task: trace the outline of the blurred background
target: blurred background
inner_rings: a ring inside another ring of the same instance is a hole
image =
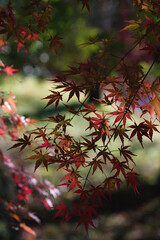
[[[62,105],[55,111],[53,105],[44,110],[47,101],[41,99],[48,95],[52,85],[48,80],[57,75],[60,71],[65,70],[74,63],[85,61],[95,55],[98,48],[94,45],[87,47],[80,45],[89,40],[89,36],[94,37],[98,37],[106,39],[110,37],[116,39],[112,47],[112,52],[117,55],[128,50],[132,41],[127,31],[119,32],[119,30],[125,26],[124,20],[131,19],[135,14],[130,0],[108,0],[92,1],[90,13],[86,10],[81,11],[81,6],[76,4],[76,1],[54,0],[55,11],[54,20],[49,31],[54,35],[59,34],[63,39],[64,48],[59,50],[57,56],[54,51],[48,52],[47,34],[43,34],[40,42],[35,42],[29,45],[27,54],[22,48],[17,54],[17,46],[15,42],[10,40],[5,50],[1,54],[1,60],[8,65],[13,65],[19,72],[10,77],[2,75],[0,77],[1,91],[7,92],[11,91],[15,94],[17,101],[17,113],[37,120],[40,127],[44,126],[44,122],[40,121],[57,113],[65,114],[65,110]],[[140,195],[135,195],[132,189],[127,190],[125,185],[120,191],[113,194],[112,199],[104,202],[104,209],[99,209],[100,217],[93,221],[97,229],[90,229],[88,237],[82,227],[76,228],[76,220],[69,223],[62,223],[60,219],[52,220],[54,212],[46,210],[43,205],[31,201],[30,206],[36,214],[40,217],[42,224],[40,225],[30,222],[29,223],[37,233],[36,238],[25,232],[17,232],[12,229],[4,212],[0,214],[0,239],[5,240],[30,240],[34,239],[41,240],[52,240],[58,237],[61,240],[87,240],[91,239],[96,240],[100,239],[111,240],[160,240],[160,142],[158,133],[154,135],[153,143],[144,140],[144,150],[135,141],[132,146],[133,152],[137,155],[135,160],[142,185],[139,188]],[[12,188],[13,184],[6,173],[6,169],[0,165],[0,189],[2,196],[11,199],[14,195]],[[60,178],[52,166],[48,172],[42,168],[37,171],[36,175],[50,180],[55,186]],[[54,206],[62,198],[69,203],[74,200],[73,195],[70,193],[55,199]],[[134,59],[142,59],[140,53],[135,50],[132,54]],[[21,0],[14,1],[18,13],[22,4]],[[26,167],[33,172],[34,167],[31,163]],[[75,121],[77,128],[76,135],[80,134],[80,127]],[[6,142],[1,138],[0,144],[6,147]],[[8,154],[16,156],[17,153],[15,149]],[[5,5],[5,1],[0,0],[1,6]],[[77,103],[74,98],[71,104],[76,105]],[[145,62],[144,67],[146,68],[150,65]],[[152,71],[157,71],[157,67]],[[27,151],[23,154],[27,156]],[[97,175],[98,178],[102,177]]]

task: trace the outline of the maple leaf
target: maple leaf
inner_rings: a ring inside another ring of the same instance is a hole
[[[79,111],[82,112],[86,112],[85,115],[85,116],[90,113],[93,112],[95,113],[96,109],[96,106],[92,103],[94,102],[91,102],[91,106],[87,104],[83,104],[83,106],[87,109],[83,109]]]
[[[107,105],[112,105],[114,101],[114,99],[113,97],[110,101],[108,97],[109,96],[106,96],[105,92],[104,95],[102,99],[96,99],[97,101],[103,104],[109,106]]]
[[[102,200],[101,199],[102,197],[107,200],[107,198],[104,194],[104,188],[99,185],[95,187],[96,186],[91,185],[92,188],[90,190],[92,193],[92,200],[93,202],[97,199],[101,206],[103,207]]]
[[[64,185],[68,187],[69,191],[70,191],[77,186],[79,187],[80,186],[80,182],[76,179],[74,179],[70,180],[68,176],[67,180],[68,178],[68,181],[62,184],[60,184],[60,186],[64,186]]]
[[[55,109],[56,109],[59,103],[59,101],[62,101],[62,95],[58,92],[50,90],[52,91],[49,91],[53,94],[46,96],[48,97],[42,98],[45,99],[50,99],[46,106],[45,107],[45,108],[49,106],[50,105],[55,102]]]
[[[17,44],[17,52],[19,52],[21,48],[24,49],[24,50],[27,54],[26,44],[24,40],[20,39],[21,40],[15,40],[15,41]]]
[[[98,167],[100,169],[103,174],[103,170],[102,165],[103,164],[105,163],[100,160],[94,159],[93,158],[93,162],[92,160],[88,165],[88,166],[92,166],[93,168],[92,176],[97,169]]]
[[[31,145],[30,136],[28,138],[27,135],[23,134],[24,136],[24,138],[19,138],[15,140],[15,141],[19,142],[13,145],[13,146],[8,149],[9,150],[14,148],[19,147],[21,146],[20,151],[22,151],[28,144],[30,146]]]
[[[81,152],[83,153],[80,153],[73,155],[73,161],[78,169],[80,166],[83,166],[84,168],[85,164],[85,157],[89,157],[84,153],[86,152]]]
[[[130,139],[136,135],[137,135],[137,137],[142,147],[143,147],[142,138],[144,136],[148,137],[149,138],[148,132],[148,128],[146,124],[143,122],[141,122],[138,126],[135,122],[134,125],[128,126],[133,129],[132,133],[131,134]]]
[[[95,141],[92,137],[92,139],[90,142],[87,138],[83,137],[82,138],[86,141],[84,142],[80,143],[86,147],[85,150],[86,151],[87,150],[91,150],[96,151],[97,144],[96,146]]]
[[[61,180],[62,181],[66,179],[68,181],[60,185],[67,185],[69,187],[69,191],[71,191],[75,186],[79,186],[77,187],[81,186],[79,185],[80,181],[79,183],[78,178],[82,177],[79,175],[79,171],[75,170],[72,166],[71,169],[64,169],[69,173],[65,175]]]
[[[105,161],[110,160],[110,157],[113,155],[109,152],[105,150],[107,149],[102,149],[104,150],[99,150],[98,155],[97,153],[97,158],[101,156],[103,157],[104,161],[105,165],[106,163],[107,162]]]
[[[93,222],[91,217],[85,213],[86,214],[81,214],[80,217],[80,219],[77,225],[77,227],[82,224],[84,224],[85,228],[85,229],[88,235],[88,226],[91,225],[94,229],[95,227],[95,226]]]
[[[57,217],[62,215],[63,221],[65,221],[63,220],[69,221],[70,217],[71,219],[71,215],[70,212],[71,214],[70,210],[66,204],[60,201],[61,205],[56,206],[53,208],[57,209],[58,209],[58,210],[53,218],[53,219]]]
[[[82,9],[84,9],[86,7],[88,11],[90,11],[90,6],[89,6],[89,3],[88,4],[89,0],[80,0],[82,2]],[[78,0],[79,1],[79,0]]]
[[[132,153],[132,152],[128,150],[128,147],[131,147],[129,146],[121,146],[121,148],[118,148],[120,152],[120,156],[123,155],[126,160],[127,164],[129,159],[130,160],[135,164],[132,157],[131,158],[131,154],[132,156],[136,156],[136,155]]]
[[[151,93],[155,94],[157,96],[157,98],[160,93],[160,84],[159,79],[155,79],[155,81],[153,81],[152,86],[151,84],[150,89]],[[148,84],[149,86],[149,83]]]
[[[120,183],[122,182],[119,178],[113,177],[108,177],[110,178],[106,178],[104,181],[104,189],[108,188],[107,189],[110,196],[111,196],[112,191],[115,191],[117,185],[118,190],[120,187]]]
[[[78,100],[79,101],[80,101],[79,98],[80,96],[79,95],[81,91],[83,94],[83,87],[81,86],[79,86],[73,81],[69,82],[67,82],[67,86],[68,85],[64,90],[61,91],[64,92],[69,92],[69,96],[67,102],[71,99],[74,95],[75,94]]]
[[[70,123],[71,120],[70,119],[66,119],[65,121],[65,115],[63,116],[59,114],[57,114],[56,117],[48,117],[48,121],[47,119],[46,121],[57,123],[56,127],[54,128],[53,133],[59,135],[58,131],[61,127],[63,130],[65,134],[66,131],[66,127],[68,126],[72,126]]]
[[[85,228],[85,229],[88,235],[88,226],[90,225],[95,228],[93,221],[92,222],[93,215],[97,216],[98,215],[95,209],[97,206],[97,205],[93,203],[91,204],[86,203],[82,205],[84,206],[82,207],[85,207],[83,211],[79,211],[79,214],[78,214],[80,218],[79,223],[78,221],[77,227],[82,224],[84,224]]]
[[[140,19],[136,20],[138,21],[134,20],[133,20],[124,21],[129,23],[127,26],[120,30],[120,31],[129,30],[127,29],[132,29],[133,31],[137,29],[141,26],[142,22],[142,20]]]
[[[50,42],[49,49],[51,52],[52,47],[57,55],[58,49],[58,47],[63,48],[64,47],[62,43],[59,41],[63,39],[57,35],[59,34],[57,34],[53,37],[51,37],[47,40]]]
[[[128,139],[129,140],[130,140],[129,137],[126,132],[129,131],[121,126],[123,125],[121,125],[117,128],[115,124],[115,128],[110,129],[114,132],[114,141],[119,135],[119,137],[123,145],[124,143],[124,137]]]
[[[92,133],[88,136],[97,135],[98,139],[102,138],[103,144],[105,141],[107,135],[109,139],[110,137],[110,128],[109,123],[108,125],[109,119],[103,114],[105,113],[102,113],[102,117],[100,114],[95,113],[95,115],[98,117],[94,117],[84,118],[89,121],[90,125],[87,129],[89,128],[91,129],[92,127],[96,129],[96,130],[97,131]]]
[[[146,105],[144,106],[142,106],[142,108],[148,111],[152,119],[153,116],[154,111],[155,112],[157,116],[159,121],[160,121],[160,106],[159,108],[160,103],[160,99],[156,94],[152,99],[152,100],[147,103],[145,101]],[[141,115],[142,116],[144,113]]]
[[[149,121],[145,119],[145,122],[147,126],[148,130],[148,134],[151,141],[152,141],[153,134],[153,130],[157,132],[159,132],[157,128],[156,127],[160,125],[154,124],[153,124],[151,120]]]
[[[14,213],[13,214],[12,212],[8,214],[15,219],[16,219],[16,221],[20,222],[20,219],[18,215]]]
[[[27,39],[31,41],[35,40],[36,41],[40,41],[39,36],[38,38],[38,34],[33,32],[32,34],[28,34],[27,37]]]
[[[48,162],[51,161],[52,158],[53,157],[48,154],[50,153],[44,153],[43,155],[41,148],[40,151],[35,151],[37,150],[33,151],[37,154],[33,155],[29,156],[31,157],[25,158],[25,160],[36,160],[36,162],[34,172],[35,172],[38,167],[43,163],[44,167],[45,165],[46,170],[48,170]]]
[[[126,120],[127,118],[132,121],[132,119],[130,115],[131,115],[131,112],[127,111],[126,113],[126,110],[125,110],[120,107],[118,107],[118,110],[107,114],[112,115],[118,116],[115,118],[114,124],[113,122],[113,125],[118,122],[122,120],[123,118],[123,124],[125,129]]]
[[[106,95],[105,93],[104,97],[106,102],[110,104],[109,105],[113,102],[114,99],[115,104],[123,94],[121,89],[120,89],[113,84],[113,88],[112,89],[108,89],[104,88],[105,91],[109,92],[111,92]],[[112,98],[112,99],[110,102],[108,98]]]
[[[20,229],[21,228],[27,232],[34,236],[36,236],[36,234],[34,230],[33,230],[24,223],[20,223],[19,227],[20,225]]]
[[[144,25],[146,27],[146,31],[147,33],[154,29],[154,25],[155,25],[153,16],[152,19],[148,17],[145,15],[144,15],[146,19],[146,22],[143,22],[143,27]]]
[[[12,68],[12,66],[6,66],[3,70],[8,76],[10,75],[14,75],[12,74],[17,71],[19,70]]]
[[[44,143],[41,145],[37,147],[38,148],[36,149],[45,147],[47,149],[51,147],[52,146],[47,139],[43,136],[42,136]]]
[[[113,158],[111,161],[111,162],[113,165],[111,172],[116,169],[115,177],[117,177],[119,174],[121,172],[125,178],[126,174],[125,169],[129,169],[129,167],[127,166],[125,161],[120,162],[117,158]]]
[[[79,190],[77,190],[73,193],[76,193],[80,195],[80,201],[84,200],[83,199],[87,201],[88,201],[88,199],[90,195],[90,190],[87,190],[83,189],[81,185],[80,185],[78,189]]]
[[[140,185],[140,182],[137,176],[139,175],[137,173],[133,171],[133,169],[131,169],[131,171],[126,174],[125,179],[126,177],[127,186],[128,188],[129,184],[131,184],[133,189],[135,193],[137,192],[139,194],[137,187],[137,185]]]
[[[30,133],[33,134],[37,135],[34,139],[42,137],[46,137],[46,129],[42,130],[42,128],[37,128],[38,131],[36,131],[38,132],[34,131]]]
[[[9,97],[8,96],[7,101],[5,101],[2,105],[2,110],[5,112],[9,112],[10,114],[14,114],[16,110],[15,100],[15,96],[10,92],[11,97]]]

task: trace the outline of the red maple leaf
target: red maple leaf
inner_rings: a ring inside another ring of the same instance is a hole
[[[153,134],[153,130],[159,133],[158,129],[156,127],[159,125],[153,124],[151,120],[149,121],[145,119],[145,122],[148,128],[148,134],[151,141],[152,141]]]
[[[142,122],[138,125],[135,123],[134,125],[128,126],[133,129],[133,130],[131,134],[130,139],[136,135],[137,135],[137,137],[142,147],[143,147],[142,138],[144,136],[148,137],[149,138],[150,138],[148,134],[148,129],[149,129],[145,123],[143,122]]]
[[[69,192],[70,191],[77,186],[79,187],[80,186],[79,182],[80,183],[78,180],[78,178],[81,178],[80,174],[79,176],[79,171],[75,170],[72,166],[71,169],[65,169],[68,173],[60,180],[62,181],[66,179],[67,181],[64,183],[60,185],[65,185],[69,188]]]
[[[108,89],[104,88],[105,91],[109,92],[111,92],[106,95],[104,96],[108,98],[113,98],[115,102],[116,103],[119,99],[119,97],[120,99],[122,95],[123,95],[121,90],[114,85],[113,84],[113,88],[112,89]]]
[[[91,190],[89,190],[93,192],[92,197],[92,201],[95,202],[96,198],[102,207],[103,207],[102,200],[101,201],[102,197],[107,200],[106,196],[104,194],[104,188],[99,185],[95,187],[96,186],[91,185],[92,189]]]
[[[33,33],[28,35],[27,38],[27,39],[31,41],[35,40],[36,41],[40,41],[39,36],[38,38],[38,34],[33,32]]]
[[[96,146],[95,141],[92,137],[91,141],[90,142],[87,138],[83,137],[82,138],[86,141],[84,142],[80,143],[86,147],[85,151],[91,150],[96,151],[97,144]]]
[[[84,9],[86,7],[88,11],[90,11],[90,7],[88,2],[90,1],[88,0],[80,0],[82,3],[82,9]]]
[[[129,167],[127,166],[125,161],[120,162],[117,158],[114,158],[110,161],[113,163],[113,167],[111,171],[115,170],[116,168],[116,172],[114,177],[117,177],[119,174],[121,172],[125,178],[126,174],[125,169],[129,169]]]
[[[6,66],[3,70],[8,76],[11,75],[13,75],[13,72],[19,71],[16,69],[12,68],[12,66]]]
[[[88,201],[88,199],[90,195],[89,191],[90,193],[90,190],[84,190],[80,184],[78,191],[77,189],[74,193],[80,194],[80,201],[84,200],[87,201]]]
[[[63,48],[64,47],[62,43],[60,41],[62,38],[58,36],[58,35],[57,33],[54,37],[50,37],[48,40],[50,43],[49,47],[49,51],[53,48],[56,54],[57,54],[58,50],[58,47]]]
[[[117,179],[114,175],[113,177],[106,178],[104,181],[104,189],[107,189],[110,196],[111,196],[112,191],[115,191],[116,187],[119,189],[120,189],[120,183],[122,182],[118,177]]]
[[[139,194],[137,187],[137,185],[140,185],[140,182],[137,176],[139,175],[137,173],[133,171],[133,169],[131,169],[131,171],[126,174],[125,179],[126,177],[127,186],[128,188],[129,184],[131,184],[133,189],[135,193],[137,192]]]
[[[92,166],[93,168],[92,176],[97,169],[98,167],[100,169],[103,174],[103,170],[102,165],[103,164],[105,163],[100,160],[94,159],[93,158],[93,162],[92,160],[88,165],[88,166]]]
[[[120,107],[118,107],[118,110],[107,114],[113,115],[117,116],[116,117],[114,122],[113,125],[118,122],[123,120],[123,125],[125,128],[126,120],[127,118],[132,121],[132,119],[130,115],[131,115],[131,112],[128,111],[127,113],[126,110],[125,110]]]
[[[77,227],[82,224],[84,224],[85,228],[85,229],[88,235],[88,228],[89,224],[93,227],[95,228],[94,224],[91,217],[87,214],[81,214],[80,219],[78,223]]]
[[[83,109],[79,111],[82,112],[86,112],[84,116],[85,116],[90,113],[93,112],[95,113],[96,109],[96,107],[93,103],[92,101],[91,106],[87,104],[83,104],[83,106],[87,109]]]
[[[119,137],[123,145],[124,143],[124,137],[128,139],[129,140],[130,140],[129,137],[126,132],[129,130],[126,129],[122,127],[124,126],[121,125],[117,128],[116,124],[114,129],[113,127],[111,130],[114,131],[114,140],[118,137]]]
[[[59,101],[62,101],[62,96],[59,92],[53,91],[52,90],[49,92],[53,93],[42,99],[49,99],[49,101],[45,107],[46,108],[47,107],[53,103],[55,103],[55,109],[56,109],[59,103]]]
[[[62,215],[63,221],[65,221],[63,220],[69,221],[69,220],[71,217],[70,213],[70,209],[68,208],[66,204],[60,201],[61,205],[56,206],[53,208],[57,209],[58,209],[58,210],[54,217],[53,218],[53,219],[61,215]]]
[[[36,149],[45,147],[47,149],[51,147],[51,145],[47,139],[43,136],[42,136],[44,143],[41,145],[37,147],[38,148]]]
[[[21,39],[22,40],[15,40],[15,41],[17,44],[17,52],[19,52],[22,47],[27,54],[27,50],[26,47],[25,42]]]
[[[92,222],[93,216],[93,215],[97,216],[98,215],[96,210],[94,209],[98,206],[95,204],[90,204],[87,203],[83,204],[83,207],[85,207],[83,211],[79,211],[80,220],[79,221],[77,227],[82,224],[84,224],[87,234],[88,234],[88,226],[91,225],[93,227],[95,227],[93,221]]]
[[[121,146],[121,148],[118,148],[120,152],[120,157],[122,154],[128,164],[128,160],[131,160],[135,165],[133,158],[130,156],[137,156],[130,151],[128,149],[129,146]]]
[[[80,98],[80,92],[84,93],[83,92],[83,87],[81,86],[76,85],[76,83],[72,80],[71,82],[67,82],[67,86],[68,85],[64,90],[61,91],[64,92],[69,92],[69,96],[67,102],[71,99],[74,95],[75,94],[78,100],[79,101],[80,101],[79,96]]]

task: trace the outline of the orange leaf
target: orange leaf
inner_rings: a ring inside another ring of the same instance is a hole
[[[20,226],[22,229],[31,234],[34,236],[36,236],[36,234],[34,230],[33,230],[24,223],[21,223]]]
[[[10,213],[9,215],[15,219],[19,222],[20,222],[20,218],[18,217],[19,216],[14,213]]]
[[[8,41],[3,41],[2,37],[1,39],[0,37],[0,48],[8,43],[6,42]]]
[[[122,31],[130,29],[137,30],[135,29],[139,28],[140,24],[141,26],[142,20],[141,19],[137,20],[139,21],[131,20],[125,22],[131,23],[119,31]]]
[[[142,106],[145,111],[146,109],[149,113],[152,119],[154,113],[156,113],[157,116],[160,122],[160,109],[159,105],[160,103],[160,99],[159,97],[155,95],[149,103],[146,103],[146,106]]]
[[[14,114],[16,110],[15,99],[14,101],[14,96],[10,97],[9,98],[8,96],[7,101],[6,100],[2,106],[2,110],[5,112],[9,112],[10,114]]]

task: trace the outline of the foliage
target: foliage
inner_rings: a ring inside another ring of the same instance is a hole
[[[89,37],[89,41],[83,43],[83,47],[94,43],[99,49],[96,55],[85,62],[78,62],[67,70],[51,80],[53,87],[50,95],[44,98],[49,100],[46,106],[54,104],[56,109],[61,101],[70,115],[62,115],[58,113],[56,116],[49,116],[46,121],[52,124],[51,128],[43,127],[29,132],[20,137],[12,133],[12,138],[17,141],[11,148],[20,147],[20,151],[27,147],[31,148],[32,154],[26,158],[35,162],[35,172],[42,164],[47,170],[51,164],[57,166],[57,171],[63,171],[64,175],[60,185],[65,186],[66,191],[74,191],[77,200],[70,209],[67,204],[62,202],[56,207],[57,211],[54,218],[61,216],[64,221],[68,221],[75,216],[79,218],[77,226],[84,224],[87,233],[89,225],[94,226],[94,220],[98,215],[98,210],[99,206],[103,206],[103,201],[111,197],[113,191],[120,188],[123,182],[126,182],[127,187],[131,186],[136,194],[139,194],[138,187],[140,184],[135,168],[134,154],[131,150],[131,144],[133,139],[137,138],[143,149],[143,138],[147,138],[152,142],[153,132],[159,132],[158,127],[160,119],[159,105],[160,97],[160,88],[158,76],[151,76],[149,75],[153,67],[159,59],[159,30],[160,24],[159,17],[160,5],[158,0],[149,0],[139,1],[133,0],[133,6],[136,11],[135,19],[127,20],[127,26],[120,31],[129,31],[133,39],[133,43],[128,52],[119,57],[112,56],[111,48],[114,39],[102,39]],[[0,33],[6,35],[8,39],[14,35],[18,45],[17,52],[21,46],[26,51],[26,41],[39,41],[39,33],[47,31],[54,4],[52,1],[35,1],[31,0],[25,9],[25,15],[27,18],[27,24],[23,25],[17,22],[11,1],[7,4],[7,10],[1,9],[1,24]],[[24,124],[27,120],[22,121],[20,116],[15,115],[15,105],[12,94],[5,103],[2,98],[1,104],[2,110],[11,114],[13,123],[18,127]],[[72,127],[75,117],[78,122],[81,117],[85,120],[88,126],[83,136],[79,139],[71,135],[69,129]],[[142,64],[131,57],[131,53],[136,49],[139,49],[139,55],[142,52],[150,55],[150,66],[146,72],[143,69]],[[58,53],[59,49],[64,47],[61,41],[63,37],[56,34],[48,39],[49,43],[49,49]],[[27,186],[26,182],[19,183],[21,177],[14,181],[21,186],[22,193],[19,198],[27,201],[28,195],[32,192],[31,187]],[[100,99],[93,98],[91,103],[87,102],[91,89],[95,89],[98,84],[99,90],[103,93]],[[16,69],[1,63],[1,69],[8,74],[12,75]],[[80,106],[77,109],[70,107],[69,102],[75,96]],[[103,175],[103,182],[91,181],[96,172]],[[81,0],[82,8],[90,11],[89,0]],[[15,215],[20,227],[28,232],[28,227],[22,223],[17,215]],[[110,148],[116,140],[119,145],[118,149]],[[136,122],[135,114],[138,110],[140,117],[140,122]],[[6,126],[2,116],[2,137]],[[67,96],[67,103],[63,100]],[[83,169],[88,173],[85,176]],[[12,217],[14,212],[11,208]],[[147,119],[150,114],[150,120]],[[94,175],[91,179],[90,175]],[[31,234],[33,230],[29,230]]]
[[[24,36],[20,42],[14,34],[12,34],[8,42],[7,49],[7,54],[4,52],[2,52],[1,60],[6,61],[10,65],[15,64],[13,65],[18,66],[18,70],[28,75],[35,75],[39,77],[45,77],[50,74],[54,74],[54,72],[66,67],[72,61],[77,61],[77,54],[80,60],[84,60],[88,54],[92,54],[95,50],[95,46],[94,45],[89,48],[81,48],[77,47],[80,43],[88,38],[88,34],[95,36],[98,30],[94,27],[92,27],[85,23],[84,17],[88,16],[86,11],[81,11],[81,5],[73,5],[71,1],[67,1],[63,0],[59,1],[50,1],[53,9],[53,14],[48,15],[50,19],[47,24],[47,30],[43,31],[38,31],[39,25],[34,23],[34,20],[29,19],[29,10],[27,10],[29,3],[27,0],[22,1],[18,0],[14,1],[12,5],[15,10],[15,14],[16,22],[25,27],[25,31],[28,23],[33,28],[38,32],[38,41],[31,41],[31,37]],[[58,59],[54,51],[47,52],[50,44],[50,39],[54,38],[56,35],[63,38],[60,42],[62,43],[64,47],[63,49],[59,49]],[[33,7],[32,11],[44,11],[45,7],[45,1],[41,1],[41,2],[36,8],[36,3]],[[2,5],[3,9],[7,7],[7,0]],[[69,37],[67,38],[62,37],[66,35]],[[34,35],[35,40],[37,35]],[[33,32],[31,29],[29,32]],[[30,70],[29,72],[28,67]]]
[[[33,212],[28,211],[28,206],[24,203],[31,199],[31,197],[37,200],[37,198],[41,200],[46,208],[52,207],[51,198],[58,196],[60,193],[59,189],[55,188],[49,181],[45,180],[39,180],[32,174],[28,172],[21,167],[19,167],[17,162],[15,162],[12,158],[7,156],[5,152],[1,148],[0,153],[1,162],[5,167],[6,171],[10,174],[14,182],[16,192],[17,196],[16,199],[13,199],[8,202],[6,199],[0,198],[1,203],[3,203],[6,210],[11,218],[11,222],[15,224],[15,228],[18,229],[20,228],[34,235],[35,235],[35,232],[23,222],[24,214],[26,219],[30,218],[40,224],[40,220]],[[25,140],[22,138],[17,139],[19,135],[19,131],[26,128],[27,125],[33,125],[34,121],[29,118],[26,118],[15,113],[16,111],[15,97],[11,92],[6,100],[1,95],[1,106],[2,112],[0,122],[0,135],[5,139],[9,138],[17,142],[13,147],[21,146],[22,151],[28,144],[30,147],[30,142],[28,138],[24,133]],[[16,221],[16,223],[13,222]]]

